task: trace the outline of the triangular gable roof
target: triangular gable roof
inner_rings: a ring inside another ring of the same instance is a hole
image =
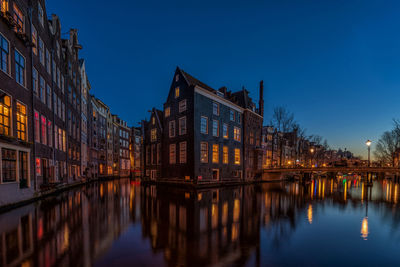
[[[196,85],[212,92],[215,92],[216,90],[206,84],[195,78],[178,67],[178,69],[184,77],[186,80],[189,86],[196,86]]]
[[[163,113],[162,111],[155,108],[152,109],[152,114],[154,114],[157,120],[157,122],[161,130],[162,132],[163,130],[162,122],[161,120],[163,117]],[[151,121],[150,122],[151,124]]]

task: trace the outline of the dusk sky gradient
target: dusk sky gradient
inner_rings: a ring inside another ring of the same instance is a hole
[[[318,134],[326,138],[333,148],[346,148],[356,154],[366,156],[365,140],[370,139],[376,141],[382,132],[391,128],[393,118],[399,118],[400,80],[400,1],[286,1],[282,0],[270,1],[137,1],[117,0],[113,1],[91,0],[46,0],[48,15],[58,13],[64,33],[70,28],[78,28],[79,42],[84,46],[80,56],[86,59],[87,72],[92,86],[92,93],[109,105],[113,113],[118,114],[132,126],[136,126],[141,119],[150,117],[147,111],[154,106],[161,109],[166,99],[176,65],[215,89],[225,86],[230,90],[239,90],[243,85],[249,90],[254,101],[258,102],[258,85],[260,80],[265,80],[265,126],[270,120],[274,106],[284,106],[295,114],[296,119],[307,130],[307,134]]]

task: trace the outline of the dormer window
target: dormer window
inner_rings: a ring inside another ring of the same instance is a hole
[[[181,88],[177,87],[175,89],[175,98],[178,98],[180,94],[180,89]]]
[[[178,73],[175,77],[175,81],[178,82],[179,80],[179,75]]]

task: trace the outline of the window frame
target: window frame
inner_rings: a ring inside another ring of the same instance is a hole
[[[209,163],[209,151],[208,142],[200,142],[200,163],[205,163],[205,164]],[[203,151],[205,153],[205,157],[203,160]],[[207,149],[203,150],[203,147]]]

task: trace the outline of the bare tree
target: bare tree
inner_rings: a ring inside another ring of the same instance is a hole
[[[294,114],[290,112],[283,107],[276,107],[274,109],[272,118],[271,123],[272,126],[279,131],[284,132],[288,132],[293,130],[295,126],[298,126],[294,119]]]
[[[400,143],[400,135],[397,134],[396,125],[394,130],[384,132],[376,144],[374,154],[376,159],[382,162],[382,163],[394,165],[394,156],[396,151],[399,147]]]

